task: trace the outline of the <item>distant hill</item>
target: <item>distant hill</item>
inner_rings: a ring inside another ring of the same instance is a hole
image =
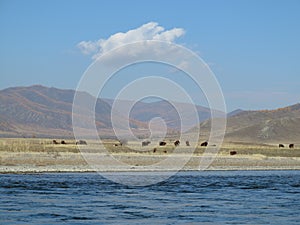
[[[72,106],[75,90],[66,90],[54,88],[50,88],[38,85],[28,87],[14,87],[5,89],[0,91],[0,136],[11,137],[30,137],[34,136],[39,137],[73,137],[72,122]],[[180,129],[180,119],[178,113],[171,104],[166,101],[149,103],[138,102],[133,108],[130,115],[130,126],[134,129],[133,132],[137,134],[141,131],[143,134],[148,126],[148,122],[155,117],[160,117],[164,119],[169,129],[172,130]],[[111,114],[111,105],[114,100],[108,99],[97,99],[95,114],[96,118],[96,127],[102,132],[112,135],[113,133],[110,116]],[[200,122],[206,119],[210,118],[210,110],[204,107],[196,106],[200,120]],[[180,107],[188,118],[190,105],[183,103],[179,103]],[[86,93],[80,93],[88,101],[95,101],[94,97]],[[127,119],[121,112],[117,115],[117,119],[122,120]],[[190,119],[188,126],[193,126],[198,122]],[[76,115],[80,120],[84,121],[84,115]],[[121,104],[128,104],[128,101],[124,100]]]
[[[73,137],[72,122],[72,107],[75,91],[44,87],[40,85],[36,85],[28,87],[18,87],[8,88],[0,91],[0,137],[68,137]],[[262,143],[273,142],[300,142],[300,103],[287,107],[274,110],[266,110],[250,111],[236,110],[228,114],[227,121],[227,128],[225,138],[226,141],[244,142],[258,142]],[[148,122],[155,117],[160,117],[165,121],[169,131],[174,131],[179,130],[181,126],[179,115],[172,104],[166,101],[149,102],[139,102],[135,104],[130,113],[130,117],[129,122],[133,132],[138,135],[148,133]],[[96,102],[95,112],[97,129],[102,134],[113,135],[112,125],[110,117],[113,100],[109,99],[96,99],[92,96],[86,93],[79,93],[88,101]],[[210,109],[200,106],[196,106],[200,122],[201,138],[206,139],[210,130]],[[182,129],[191,129],[197,122],[190,115],[192,106],[185,103],[176,103],[182,115],[188,118],[186,126]],[[128,120],[121,110],[117,115],[117,120]],[[76,115],[77,119],[84,122],[80,125],[84,130],[85,115]],[[132,104],[131,101],[122,100],[120,104]],[[217,112],[218,116],[222,116],[223,112]]]
[[[180,130],[182,126],[180,116],[176,109],[170,102],[163,100],[160,101],[150,102],[149,103],[140,101],[135,104],[134,105],[130,113],[130,118],[139,121],[148,123],[152,119],[156,117],[162,118],[166,123],[169,128],[177,130]],[[176,103],[176,105],[182,116],[183,116],[187,119],[186,122],[185,127],[183,127],[183,131],[192,128],[197,122],[201,122],[211,118],[211,113],[210,109],[202,106],[197,105],[195,106],[197,114],[199,121],[195,120],[195,118],[190,114],[193,113],[191,109],[192,105],[187,103]],[[132,101],[124,100],[120,100],[119,104],[124,105],[133,103]],[[109,99],[102,99],[107,102],[111,105],[113,104],[113,100]],[[220,116],[224,115],[222,112],[216,111],[216,115]]]
[[[75,92],[74,90],[65,90],[54,88],[50,88],[38,85],[27,87],[17,87],[5,89],[0,91],[0,136],[22,136],[26,137],[31,136],[37,136],[41,137],[46,136],[58,136],[69,137],[73,135],[72,124],[72,105]],[[96,115],[96,124],[99,129],[111,129],[110,114],[111,108],[109,104],[97,98],[95,117]],[[86,93],[79,93],[85,96],[85,98],[91,101],[95,101],[95,98]],[[83,115],[75,115],[79,117]]]
[[[231,117],[236,115],[244,111],[245,110],[240,109],[236,109],[238,110],[235,110],[231,112],[230,111],[227,115],[227,117]]]
[[[247,142],[253,142],[266,143],[271,142],[300,142],[300,103],[294,105],[286,107],[273,110],[244,111],[236,112],[231,116],[227,118],[227,125],[225,139],[226,141]],[[204,134],[206,135],[209,133],[210,125],[210,120],[203,122],[200,126]]]

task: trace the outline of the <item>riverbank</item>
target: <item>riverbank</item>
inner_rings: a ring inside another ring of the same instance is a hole
[[[81,153],[60,153],[60,155],[50,155],[47,153],[15,153],[1,152],[0,173],[31,173],[54,172],[93,172],[97,171],[104,172],[133,171],[170,171],[177,170],[183,156],[178,155],[178,162],[164,164],[163,162],[168,158],[162,155],[155,156],[138,154],[126,154],[102,155],[94,154],[84,155],[88,158],[98,158],[99,160],[92,164],[88,164],[82,156]],[[183,167],[178,169],[185,170],[270,170],[300,170],[300,157],[268,157],[261,155],[243,155],[227,156],[219,154],[214,158],[209,158],[211,161],[207,168],[202,162],[205,157],[199,156],[192,156],[189,160]],[[113,165],[111,159],[115,160]]]
[[[151,171],[208,170],[300,170],[300,149],[298,144],[292,149],[286,148],[282,149],[275,144],[258,144],[224,143],[218,150],[216,154],[209,154],[205,147],[197,146],[191,155],[189,155],[189,147],[182,145],[175,149],[174,145],[170,142],[165,146],[152,146],[142,147],[140,143],[130,143],[126,146],[117,146],[115,141],[107,140],[104,145],[100,145],[98,141],[88,140],[87,145],[77,146],[74,140],[66,140],[66,144],[54,144],[52,140],[46,139],[0,139],[0,173],[31,173],[54,172],[93,172],[97,171],[106,172],[131,171]],[[128,146],[133,147],[134,151]]]

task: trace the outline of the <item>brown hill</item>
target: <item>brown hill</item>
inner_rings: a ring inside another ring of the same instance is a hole
[[[175,102],[177,109],[173,106],[171,102],[164,100],[160,101],[150,102],[144,102],[140,101],[134,104],[130,112],[130,117],[131,119],[147,123],[152,119],[156,117],[162,118],[170,129],[176,130],[180,130],[182,125],[183,130],[187,130],[191,128],[199,122],[205,121],[211,117],[211,113],[210,109],[202,106],[197,105],[195,106],[197,113],[198,119],[192,115],[193,111],[191,107],[195,107],[188,103],[181,103]],[[122,105],[132,104],[134,102],[127,100],[121,100],[117,103],[120,104],[122,109]],[[103,99],[111,105],[113,104],[113,100],[109,99]],[[181,122],[181,117],[186,118],[184,126]],[[217,115],[223,115],[223,112],[215,111]],[[179,111],[181,115],[177,112]]]
[[[300,142],[300,103],[294,105],[286,107],[273,110],[245,111],[241,111],[227,118],[227,125],[226,130],[225,141],[244,142],[272,143],[277,142]],[[208,136],[210,128],[210,120],[204,122],[199,126],[201,127],[203,136]]]
[[[17,87],[5,89],[0,91],[0,136],[13,137],[29,137],[33,136],[44,137],[73,137],[72,122],[72,107],[75,91],[44,87],[39,85],[28,87]],[[257,142],[261,143],[276,142],[300,142],[300,104],[296,104],[291,106],[274,110],[245,111],[239,110],[235,111],[228,116],[225,140],[239,142]],[[130,112],[130,124],[135,134],[143,134],[147,133],[148,122],[155,117],[159,117],[164,119],[169,129],[172,130],[180,129],[180,119],[179,115],[173,106],[168,101],[159,101],[150,103],[140,102],[136,103]],[[112,100],[105,100],[97,99],[95,113],[96,119],[96,125],[98,130],[109,136],[113,134],[110,116]],[[210,110],[204,107],[196,106],[200,121],[210,117]],[[201,123],[201,135],[203,139],[208,136],[210,129],[210,119]],[[179,107],[185,117],[189,117],[190,109],[191,105],[180,102]],[[85,128],[85,113],[80,115],[75,114],[79,121],[83,121],[80,127]],[[96,99],[87,93],[79,93],[84,97],[86,101],[95,101]],[[118,120],[123,120],[127,118],[120,111],[117,116]],[[195,122],[192,118],[184,129],[192,127]],[[124,100],[122,104],[127,104],[131,102]],[[222,116],[221,111],[218,115]],[[92,113],[86,111],[86,114]]]
[[[72,105],[75,92],[74,90],[63,90],[55,88],[50,88],[37,85],[29,87],[17,87],[5,89],[0,91],[0,136],[22,136],[26,137],[31,136],[49,136],[53,137],[57,136],[61,137],[63,136],[68,137],[72,136]],[[111,109],[110,105],[100,99],[97,99],[95,112],[97,128],[105,130],[111,130],[111,126],[110,115]],[[95,98],[86,93],[80,93],[86,101],[95,101]],[[138,126],[135,121],[131,121],[132,124]],[[84,115],[75,115],[76,117],[84,117]]]
[[[27,87],[16,87],[5,89],[0,91],[0,136],[13,137],[20,136],[29,137],[33,136],[42,137],[70,137],[73,135],[72,122],[72,107],[75,90],[65,90],[54,88],[50,88],[38,85]],[[151,103],[139,102],[133,106],[130,116],[130,126],[135,134],[147,134],[148,122],[155,117],[161,117],[165,122],[170,132],[180,128],[180,118],[174,107],[168,101],[161,101]],[[95,110],[96,124],[99,132],[110,135],[113,135],[111,120],[111,105],[114,101],[110,99],[103,100],[98,98]],[[210,118],[210,109],[196,105],[196,107],[200,121]],[[189,118],[189,112],[190,104],[181,103],[177,103],[182,111],[185,117]],[[92,113],[87,111],[77,115],[78,121],[83,121],[78,125],[85,130],[85,115]],[[85,102],[95,101],[94,97],[86,93],[79,93]],[[117,120],[123,120],[127,117],[120,111],[117,116]],[[190,119],[187,126],[189,128],[195,125],[197,121]],[[125,100],[120,104],[127,104],[130,102]],[[90,131],[86,130],[87,134]],[[85,107],[83,106],[83,112]]]

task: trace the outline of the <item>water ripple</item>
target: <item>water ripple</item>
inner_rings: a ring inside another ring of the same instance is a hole
[[[289,225],[296,224],[300,221],[300,171],[254,171],[222,172],[182,172],[159,184],[143,187],[128,187],[109,181],[94,173],[54,174],[0,174],[0,224],[107,224],[285,224]]]

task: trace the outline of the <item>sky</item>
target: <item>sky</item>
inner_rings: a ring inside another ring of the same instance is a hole
[[[135,1],[131,0],[123,1],[112,0],[108,1],[51,0],[47,1],[29,0],[25,1],[17,0],[0,0],[0,89],[16,86],[28,86],[36,84],[52,87],[68,89],[75,89],[82,76],[89,66],[100,56],[120,45],[142,40],[153,40],[166,41],[183,46],[198,54],[210,68],[222,89],[228,112],[237,109],[272,109],[293,104],[300,102],[300,0],[254,0],[200,1],[196,0],[178,1],[174,0],[158,1]],[[202,98],[197,98],[198,92],[187,79],[181,79],[181,84],[194,97],[197,104],[203,104]],[[103,97],[112,97],[117,92],[116,88],[107,88]],[[119,75],[118,85],[129,79],[126,70],[123,76]],[[158,71],[171,71],[161,68],[156,70],[155,76]],[[173,77],[169,74],[164,77]],[[172,79],[176,80],[175,75]]]

